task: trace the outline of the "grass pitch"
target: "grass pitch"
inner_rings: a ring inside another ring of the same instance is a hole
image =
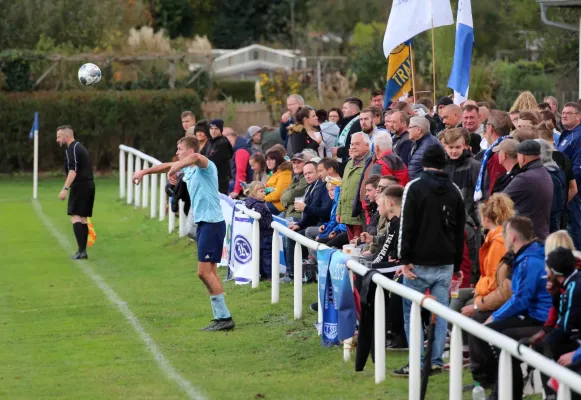
[[[281,303],[270,305],[270,285],[262,283],[258,289],[225,283],[226,299],[237,325],[232,333],[199,332],[211,319],[209,296],[196,275],[195,246],[190,240],[167,234],[167,223],[148,219],[148,210],[137,210],[118,200],[118,179],[98,178],[93,222],[98,236],[95,246],[89,249],[88,266],[109,285],[125,303],[174,369],[207,399],[407,399],[408,380],[388,377],[384,383],[376,385],[373,378],[374,368],[370,359],[364,373],[355,373],[353,362],[343,363],[341,348],[323,348],[313,326],[317,315],[309,310],[308,304],[316,299],[316,285],[304,286],[304,318],[294,322],[292,312],[293,286],[281,285]],[[76,399],[188,399],[187,393],[165,374],[131,324],[88,275],[70,257],[75,247],[71,225],[66,213],[66,203],[57,200],[63,179],[41,180],[39,188],[39,200],[43,213],[58,233],[67,239],[69,248],[64,248],[37,215],[31,201],[31,178],[0,179],[0,263],[2,267],[0,288],[0,398],[15,399],[57,398]],[[428,399],[448,399],[448,376],[443,375],[430,378]],[[407,354],[387,353],[388,374],[407,363]]]

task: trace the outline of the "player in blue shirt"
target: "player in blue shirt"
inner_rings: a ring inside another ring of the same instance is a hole
[[[133,178],[135,183],[139,183],[144,175],[169,172],[169,181],[173,184],[177,183],[176,173],[181,170],[183,174],[182,179],[186,182],[191,201],[191,211],[194,216],[193,220],[197,225],[196,237],[198,248],[198,276],[209,291],[214,318],[208,326],[202,329],[206,331],[220,331],[233,329],[235,325],[224,299],[222,283],[217,273],[217,264],[221,259],[226,227],[221,208],[219,198],[217,169],[214,163],[199,153],[199,143],[195,137],[187,136],[178,141],[176,154],[179,161],[172,163],[166,163],[134,173]]]

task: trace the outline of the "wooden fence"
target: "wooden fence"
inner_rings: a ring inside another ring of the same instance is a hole
[[[244,134],[249,126],[256,125],[261,126],[271,126],[273,122],[269,111],[266,105],[261,103],[240,103],[218,102],[206,102],[202,104],[202,109],[204,116],[207,120],[218,118],[224,120],[226,126],[232,127],[238,134]]]

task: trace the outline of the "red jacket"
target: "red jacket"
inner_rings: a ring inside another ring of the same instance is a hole
[[[374,166],[381,167],[381,175],[384,176],[391,175],[395,176],[398,180],[400,185],[405,187],[410,180],[407,166],[403,162],[401,158],[392,152],[392,150],[388,150],[379,156],[376,161]]]

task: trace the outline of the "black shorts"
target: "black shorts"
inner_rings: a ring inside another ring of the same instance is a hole
[[[198,261],[203,262],[218,263],[221,261],[225,236],[226,234],[226,226],[224,221],[213,223],[205,222],[198,222],[196,235],[196,239],[198,248]]]
[[[73,183],[70,188],[67,213],[69,215],[76,215],[82,217],[91,217],[92,215],[95,193],[95,185],[93,180]]]

